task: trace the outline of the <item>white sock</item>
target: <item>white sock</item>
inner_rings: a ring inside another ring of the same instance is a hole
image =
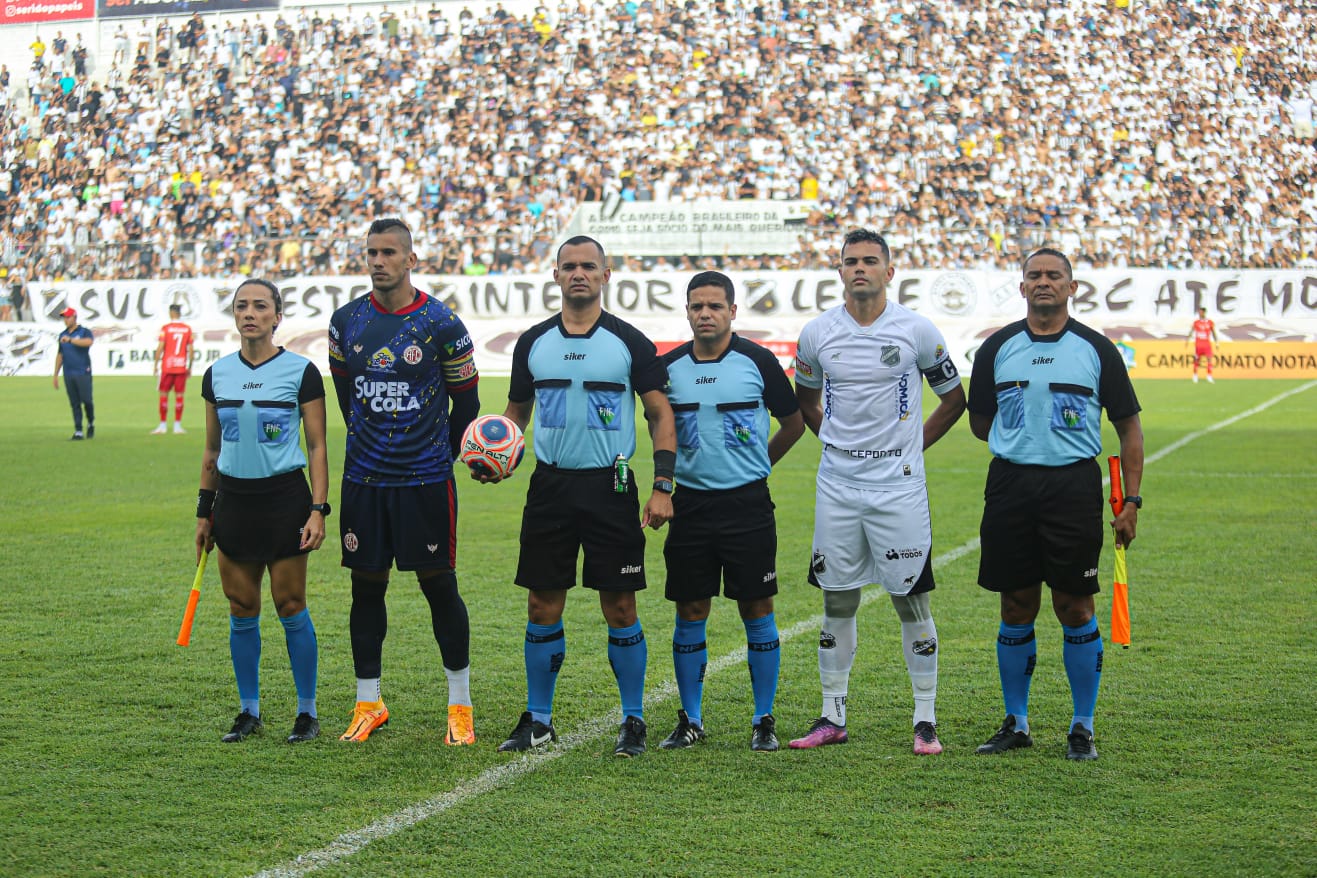
[[[456,671],[444,668],[448,683],[448,705],[457,705],[472,706],[469,688],[469,679],[470,665],[464,668]]]
[[[937,654],[938,644],[935,626],[931,618],[923,621],[901,623],[904,656],[911,682],[915,705],[914,723],[926,722],[935,723],[935,706],[937,683]]]
[[[382,699],[381,690],[381,682],[380,678],[373,678],[369,679],[357,678],[357,702],[377,702]]]
[[[857,647],[857,617],[836,618],[825,615],[820,636],[818,658],[823,700],[822,716],[839,726],[846,726],[846,705],[849,677]]]

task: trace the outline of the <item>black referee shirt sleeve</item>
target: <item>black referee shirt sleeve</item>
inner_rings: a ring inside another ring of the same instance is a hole
[[[326,395],[323,378],[317,367],[312,363],[308,362],[302,378],[298,396],[299,406],[319,399],[323,399]]]

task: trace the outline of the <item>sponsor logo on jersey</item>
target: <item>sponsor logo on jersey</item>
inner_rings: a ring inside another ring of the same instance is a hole
[[[747,426],[738,424],[733,427],[733,433],[737,440],[743,444],[749,443],[752,438],[752,434],[751,429]]]
[[[572,352],[568,352],[562,357],[566,361],[582,361],[586,359],[587,354]]]
[[[840,452],[855,459],[884,459],[902,456],[902,449],[843,449],[827,443],[826,448]]]
[[[776,570],[772,570],[763,575],[762,582],[767,583],[772,581],[776,579]]]
[[[476,374],[476,367],[473,361],[469,361],[461,366],[458,373],[460,379],[464,379],[469,378],[475,374]]]
[[[619,570],[620,574],[633,574],[642,572],[642,565],[625,565]]]
[[[245,390],[260,389],[264,384],[260,382],[248,382],[243,385],[242,389]]]
[[[1067,427],[1072,428],[1079,426],[1080,420],[1080,412],[1076,409],[1069,406],[1062,407],[1061,417]]]
[[[798,358],[796,358],[794,362],[794,367],[796,372],[801,375],[812,378],[814,374],[813,370],[809,365]]]
[[[898,417],[899,421],[904,421],[908,419],[911,413],[911,405],[909,381],[909,373],[907,372],[902,374],[897,386],[897,395]]]
[[[1054,363],[1054,358],[1050,357],[1037,357],[1032,360],[1032,365],[1045,365]]]
[[[706,384],[714,384],[717,380],[717,376],[702,376],[696,379],[695,384],[699,385]]]
[[[403,360],[410,365],[417,365],[423,358],[423,353],[420,347],[414,344],[408,346],[404,351],[403,356]]]
[[[895,548],[891,548],[885,554],[886,560],[908,559],[919,558],[923,557],[924,553],[922,549],[916,548],[905,548],[899,549]]]
[[[391,371],[396,361],[396,357],[388,347],[382,347],[369,357],[366,368],[372,371]]]
[[[433,555],[438,549],[438,544],[426,544],[427,550]]]
[[[934,357],[935,361],[942,359],[945,353],[944,347],[940,344],[937,344],[935,350],[935,355]]]
[[[897,366],[900,362],[900,350],[898,346],[894,345],[883,345],[880,350],[880,359],[883,364],[889,366]]]
[[[358,376],[354,383],[358,400],[375,412],[398,412],[414,410],[421,408],[419,400],[411,396],[409,383],[402,381],[380,381]]]
[[[1098,568],[1090,568],[1084,571],[1083,578],[1095,578],[1098,574]]]
[[[351,552],[357,551],[359,547],[359,542],[357,536],[352,532],[348,530],[343,539],[343,544],[346,551]]]

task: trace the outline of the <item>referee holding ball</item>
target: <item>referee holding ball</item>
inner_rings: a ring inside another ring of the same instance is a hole
[[[202,551],[217,545],[222,588],[230,603],[230,649],[239,692],[240,712],[223,742],[239,742],[262,728],[259,699],[261,581],[268,569],[271,593],[284,631],[298,697],[298,712],[288,743],[313,740],[319,732],[315,697],[319,647],[305,600],[307,553],[322,545],[329,513],[325,394],[322,376],[309,360],[275,345],[272,337],[283,315],[281,295],[271,282],[256,279],[244,281],[234,294],[232,309],[242,348],[212,364],[203,377],[202,395],[206,403],[206,440],[200,480],[195,543],[199,561]],[[299,426],[305,435],[305,453],[298,442]],[[303,472],[310,462],[310,488]]]

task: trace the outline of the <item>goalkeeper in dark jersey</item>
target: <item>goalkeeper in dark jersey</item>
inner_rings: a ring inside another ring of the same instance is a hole
[[[355,716],[341,740],[364,741],[390,718],[380,688],[383,643],[387,629],[385,597],[391,567],[414,572],[431,609],[432,623],[449,683],[448,745],[475,743],[469,684],[469,620],[455,577],[457,502],[452,466],[461,435],[480,410],[472,341],[461,320],[445,305],[412,285],[410,273],[417,263],[409,228],[398,219],[379,219],[369,227],[366,250],[373,290],[337,310],[331,318],[329,337],[330,370],[347,430],[340,527],[343,565],[352,571],[350,628],[357,689]]]

